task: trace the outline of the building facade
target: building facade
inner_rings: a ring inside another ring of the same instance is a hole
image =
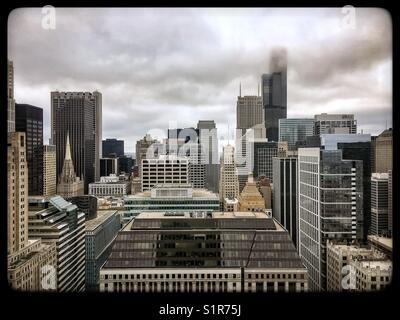
[[[26,148],[26,158],[28,166],[28,189],[29,195],[43,195],[43,109],[38,107],[26,104],[21,104],[15,103],[15,130],[21,132],[25,132]]]
[[[286,141],[282,142],[275,142],[259,141],[255,141],[254,144],[254,152],[253,156],[254,166],[254,176],[257,177],[264,176],[268,178],[271,183],[273,183],[273,158],[279,156],[286,156],[288,143]]]
[[[387,173],[388,171],[393,169],[393,132],[391,128],[384,131],[376,138],[375,151],[375,172],[380,173]]]
[[[143,159],[142,162],[141,187],[141,192],[149,190],[155,186],[159,184],[166,184],[170,183],[177,184],[185,184],[189,183],[189,161],[187,157],[167,156],[162,155],[155,159]]]
[[[100,92],[51,92],[51,144],[56,145],[57,169],[57,177],[62,171],[67,135],[69,136],[71,147],[71,155],[77,176],[84,180],[84,192],[88,193],[88,184],[99,180],[100,174],[100,167],[99,160],[102,155],[102,96]]]
[[[57,184],[56,157],[56,146],[52,145],[43,145],[43,196],[47,197],[49,196],[53,196],[56,194]]]
[[[119,158],[101,158],[100,161],[100,175],[101,177],[108,176],[112,174],[117,175],[119,175]]]
[[[204,188],[205,188],[213,192],[217,193],[219,188],[219,168],[218,141],[217,130],[215,122],[212,120],[200,120],[197,125],[197,129],[199,133],[199,137],[201,146],[201,150],[205,164],[205,183]]]
[[[322,150],[318,148],[299,148],[298,153],[298,204],[299,226],[299,253],[309,273],[310,289],[314,291],[326,290],[326,242],[330,239],[357,240],[362,239],[363,231],[362,186],[362,160],[342,160],[342,150]]]
[[[314,119],[310,118],[311,119],[305,118],[291,118],[287,119],[279,119],[279,141],[286,141],[288,144],[288,150],[292,151],[297,149],[296,142],[301,141],[305,141],[307,136],[312,136],[314,127]]]
[[[389,234],[389,216],[388,212],[389,206],[389,177],[388,173],[373,173],[370,181],[371,185],[371,225],[370,234],[378,236],[387,235]]]
[[[99,182],[89,184],[89,194],[98,197],[122,197],[130,194],[131,183],[127,180],[120,180],[118,176],[114,175],[111,175],[106,177],[101,177]]]
[[[116,236],[121,227],[120,216],[117,211],[113,210],[108,211],[99,211],[97,217],[85,223],[86,262],[86,266],[85,285],[86,291],[99,291],[99,284],[100,268],[106,261],[111,251],[111,247]]]
[[[239,195],[239,184],[237,170],[235,163],[235,150],[233,146],[228,145],[223,148],[223,154],[221,159],[220,172],[220,181],[219,192],[221,208],[225,208],[226,199],[237,199]]]
[[[355,120],[353,114],[332,114],[322,113],[314,116],[314,135],[327,134],[357,134],[357,120]]]
[[[346,291],[364,291],[381,290],[390,284],[392,276],[392,264],[386,255],[379,251],[370,247],[353,244],[344,244],[333,241],[327,241],[327,291],[333,291],[337,292]]]
[[[14,132],[15,130],[15,109],[14,88],[14,72],[13,61],[7,60],[7,132]]]
[[[159,212],[157,213],[142,213],[120,231],[114,243],[110,256],[100,271],[100,291],[105,292],[303,292],[308,290],[307,273],[286,231],[263,213],[249,212],[222,213],[218,212],[202,217],[185,213],[175,214]]]
[[[119,157],[124,156],[124,140],[112,139],[107,139],[102,141],[102,157],[104,158],[115,157]]]
[[[297,196],[298,182],[298,161],[297,157],[273,157],[273,178],[274,182],[273,199],[273,217],[284,226],[289,233],[297,249],[298,245],[298,200]]]
[[[150,190],[124,197],[124,207],[125,211],[124,216],[129,217],[136,216],[142,212],[168,211],[181,212],[198,212],[209,213],[219,210],[219,200],[218,195],[206,189],[195,189],[189,184],[160,184],[162,185],[157,185]]]
[[[28,169],[26,157],[25,140],[25,133],[21,132],[8,132],[7,147],[7,241],[7,249],[8,254],[12,254],[24,248],[28,242],[28,223],[27,219],[28,201]]]
[[[29,233],[31,237],[41,239],[43,243],[55,243],[57,251],[57,292],[75,292],[84,291],[85,287],[85,214],[79,211],[77,206],[67,201],[60,196],[56,196],[49,199],[30,199],[29,208]]]

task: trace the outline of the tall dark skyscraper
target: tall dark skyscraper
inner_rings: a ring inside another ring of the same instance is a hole
[[[124,142],[123,140],[111,139],[107,139],[102,141],[102,156],[103,158],[114,157],[120,157],[124,156]]]
[[[25,132],[26,140],[26,157],[28,169],[28,195],[43,195],[43,109],[38,107],[27,104],[21,104],[15,103],[15,129],[19,132]]]
[[[88,191],[88,184],[100,180],[100,167],[101,143],[102,101],[101,93],[96,91],[92,93],[88,92],[60,92],[51,92],[51,136],[52,143],[56,145],[57,173],[58,178],[62,170],[65,153],[66,138],[69,133],[71,149],[71,154],[75,170],[77,176],[84,179],[84,183],[85,195]]]
[[[273,52],[270,63],[270,74],[263,74],[261,78],[262,98],[264,110],[266,134],[268,141],[278,141],[279,137],[279,119],[283,119],[287,118],[287,55],[286,50],[283,49]]]

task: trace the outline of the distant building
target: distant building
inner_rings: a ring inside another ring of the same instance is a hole
[[[100,169],[99,160],[102,155],[102,95],[99,91],[91,92],[62,92],[56,91],[51,93],[51,144],[56,145],[57,169],[57,176],[60,176],[63,166],[67,135],[69,136],[71,151],[71,157],[77,176],[81,178],[84,182],[84,191],[86,195],[88,191],[88,184],[99,180],[100,174]]]
[[[15,109],[14,88],[14,72],[13,61],[7,60],[7,101],[8,99],[7,106],[7,132],[15,132]]]
[[[271,141],[277,142],[279,138],[279,119],[283,119],[287,118],[287,54],[283,50],[282,52],[278,52],[271,57],[269,74],[263,74],[261,78],[262,99],[264,110],[266,134],[268,141],[273,142]]]
[[[30,199],[29,208],[29,233],[32,238],[41,239],[43,243],[55,243],[57,251],[57,292],[75,292],[84,291],[85,287],[85,214],[79,211],[77,206],[67,201],[58,195],[49,199]]]
[[[100,161],[100,176],[102,177],[104,176],[108,176],[112,174],[118,175],[119,173],[119,158],[101,158]]]
[[[127,180],[120,180],[118,176],[114,175],[109,175],[111,176],[101,177],[99,182],[89,184],[89,195],[100,197],[121,197],[130,194],[131,183]]]
[[[162,155],[155,159],[142,159],[141,168],[142,166],[141,183],[142,191],[150,190],[155,186],[159,184],[167,184],[171,183],[176,184],[185,184],[189,183],[189,161],[187,157],[168,156]]]
[[[100,292],[304,292],[308,290],[307,273],[287,232],[272,219],[259,212],[218,212],[200,216],[196,214],[163,212],[147,212],[139,215],[124,227],[115,240],[109,257],[100,270]]]
[[[142,177],[142,160],[150,157],[150,154],[148,154],[148,150],[152,145],[157,143],[157,140],[152,138],[149,134],[146,134],[142,139],[137,141],[136,146],[136,153],[135,151],[136,159],[136,165],[138,165],[139,172],[139,176]],[[152,154],[154,158],[155,156],[156,158],[156,154]],[[155,151],[157,150],[151,149]]]
[[[26,158],[28,166],[28,189],[29,195],[43,195],[43,109],[38,107],[27,104],[21,104],[15,103],[15,130],[19,132],[25,132],[26,140]]]
[[[272,188],[268,178],[264,177],[266,176],[260,176],[257,183],[258,184],[258,188],[260,192],[263,197],[266,209],[271,209],[272,207]]]
[[[257,177],[264,176],[268,178],[271,183],[273,183],[273,158],[279,156],[286,156],[287,150],[287,142],[275,142],[259,141],[254,142],[254,176]]]
[[[234,146],[228,145],[223,148],[223,154],[221,159],[220,172],[220,181],[219,192],[221,208],[225,211],[225,199],[237,199],[239,195],[239,183],[237,173],[237,169],[235,163],[235,151]]]
[[[107,139],[102,141],[102,157],[104,158],[115,157],[119,157],[124,156],[124,140],[111,139]]]
[[[238,199],[238,210],[242,212],[250,211],[253,212],[265,212],[265,203],[263,198],[257,187],[257,183],[255,182],[252,174],[249,174],[248,180]]]
[[[116,236],[121,227],[120,217],[116,210],[112,210],[108,211],[99,211],[96,218],[85,222],[86,266],[85,285],[86,291],[99,291],[99,278],[100,268],[106,261],[111,251],[111,247]]]
[[[373,173],[370,181],[371,185],[371,225],[370,234],[378,236],[388,235],[389,231],[388,213],[389,203],[389,190],[388,186],[389,182],[389,177],[388,173]]]
[[[82,180],[76,175],[71,155],[71,150],[69,140],[69,135],[67,135],[66,144],[66,151],[62,171],[59,177],[57,187],[57,194],[66,197],[70,197],[79,196],[84,194],[84,184]]]
[[[327,290],[339,292],[342,291],[365,291],[382,290],[390,284],[392,276],[392,262],[382,253],[376,250],[366,247],[360,247],[359,245],[351,244],[350,245],[327,241]]]
[[[118,158],[118,172],[121,173],[123,172],[129,175],[130,175],[133,169],[135,162],[130,156],[122,156]]]
[[[284,226],[291,236],[293,242],[297,249],[298,243],[298,225],[299,221],[298,216],[298,161],[297,157],[273,157],[273,178],[274,182],[273,199],[273,217]]]
[[[218,142],[217,130],[215,122],[212,120],[200,120],[197,125],[197,129],[199,133],[199,138],[201,146],[201,150],[205,164],[205,181],[204,188],[205,188],[213,192],[218,193],[219,185],[219,169]]]
[[[292,151],[297,149],[296,142],[301,141],[305,141],[307,136],[313,136],[314,123],[314,119],[310,118],[311,119],[305,118],[292,118],[288,119],[279,119],[279,142],[286,141],[288,144],[288,150]]]
[[[375,162],[375,172],[380,173],[387,173],[388,171],[393,169],[393,132],[392,128],[383,131],[376,139]]]
[[[236,115],[237,122],[236,129],[249,129],[256,125],[264,123],[264,110],[262,102],[262,96],[238,96],[237,100]]]
[[[354,118],[354,114],[332,114],[322,113],[314,116],[314,135],[327,134],[357,134],[357,122]]]
[[[47,197],[56,195],[57,183],[56,158],[56,146],[52,145],[43,145],[43,196]]]

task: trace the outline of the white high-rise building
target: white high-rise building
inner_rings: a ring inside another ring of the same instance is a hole
[[[186,157],[179,157],[171,155],[160,155],[159,158],[153,159],[142,159],[141,192],[149,190],[155,186],[159,184],[185,184],[189,183],[189,159]]]
[[[230,200],[239,198],[239,184],[237,170],[235,163],[235,151],[234,146],[228,145],[223,148],[223,153],[221,161],[220,170],[220,186],[219,191],[221,206],[225,208],[226,207],[225,203],[227,199]]]

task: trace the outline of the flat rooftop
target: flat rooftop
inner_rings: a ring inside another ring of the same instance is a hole
[[[393,239],[391,238],[381,237],[373,235],[369,235],[368,238],[369,241],[375,244],[381,245],[382,246],[391,251],[392,251],[393,247]]]
[[[97,211],[97,217],[93,219],[85,221],[85,231],[93,231],[102,224],[110,217],[114,214],[118,212],[117,210],[101,210]]]

